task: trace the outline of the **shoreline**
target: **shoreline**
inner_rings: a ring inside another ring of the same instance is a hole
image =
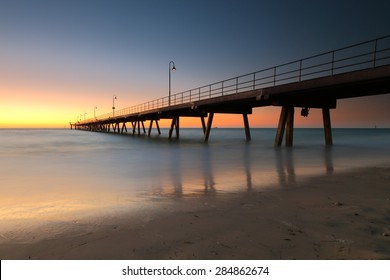
[[[20,244],[4,243],[0,245],[0,259],[189,259],[386,259],[390,259],[390,189],[390,167],[366,167],[347,172],[315,177],[298,183],[293,187],[272,191],[229,193],[175,200],[163,207],[163,211],[146,211],[135,217],[124,215],[103,220],[98,227],[92,227],[86,231],[70,234],[65,232],[51,238],[32,243]]]

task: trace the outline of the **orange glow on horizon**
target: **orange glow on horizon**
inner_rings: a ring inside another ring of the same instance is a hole
[[[81,119],[94,117],[94,105],[98,107],[96,111],[96,116],[111,112],[112,100],[112,95],[104,92],[98,92],[93,88],[89,89],[71,88],[60,89],[52,87],[34,87],[30,85],[20,86],[1,84],[0,89],[1,94],[0,113],[0,128],[69,128],[69,122],[74,123]],[[389,95],[376,96],[339,100],[337,105],[337,109],[331,110],[332,127],[375,127],[390,127],[390,114],[387,110]],[[271,106],[267,107],[254,108],[252,114],[248,115],[250,128],[263,127],[277,127],[280,113],[280,107]],[[295,109],[294,127],[323,127],[321,109],[311,109],[308,118],[300,117],[300,108]],[[235,127],[240,128],[244,127],[242,115],[238,114],[217,114],[214,117],[212,126],[224,128]],[[137,95],[139,98],[132,98],[132,94],[122,92],[117,94],[118,98],[115,102],[117,110],[145,102],[144,98],[148,98],[146,93]],[[200,118],[180,117],[180,127],[202,128]],[[172,120],[160,120],[160,127],[169,128]],[[361,114],[364,110],[365,114]]]

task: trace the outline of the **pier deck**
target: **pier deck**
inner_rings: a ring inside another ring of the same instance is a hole
[[[247,141],[251,139],[248,117],[254,107],[275,106],[282,107],[275,142],[276,147],[281,145],[286,129],[286,146],[293,146],[293,132],[295,108],[302,108],[301,115],[308,114],[310,108],[322,109],[324,126],[325,144],[332,145],[330,109],[336,109],[338,99],[351,98],[390,93],[390,36],[387,36],[340,49],[240,76],[180,93],[116,111],[91,119],[70,124],[71,128],[102,132],[127,133],[127,123],[131,123],[132,134],[146,132],[144,121],[150,121],[148,133],[150,136],[154,122],[157,127],[158,133],[162,133],[157,122],[162,119],[171,119],[171,126],[169,132],[170,139],[175,132],[175,137],[179,138],[180,117],[195,117],[200,118],[203,129],[205,142],[209,139],[214,113],[242,114]]]

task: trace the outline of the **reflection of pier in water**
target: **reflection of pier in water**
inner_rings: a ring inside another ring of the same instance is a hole
[[[268,170],[264,170],[256,161],[256,155],[251,154],[251,148],[248,144],[243,151],[242,156],[238,158],[231,166],[222,170],[212,164],[215,160],[212,149],[202,149],[202,153],[197,155],[201,161],[201,166],[197,166],[196,170],[189,171],[184,167],[181,155],[172,156],[167,162],[170,166],[171,171],[167,180],[168,184],[163,187],[159,187],[154,193],[160,196],[166,196],[178,198],[189,196],[206,196],[215,195],[219,192],[255,192],[267,189],[293,187],[300,178],[305,178],[308,173],[313,175],[313,171],[311,166],[296,166],[296,150],[288,148],[284,149],[275,148],[272,159],[275,163],[267,162],[275,168]],[[315,167],[315,175],[324,176],[332,175],[334,170],[333,162],[332,147],[326,147],[321,154],[321,158]]]
[[[275,149],[276,167],[277,172],[278,174],[279,182],[281,186],[286,186],[291,185],[296,183],[296,177],[294,165],[294,158],[293,151],[290,149],[283,150],[279,149]]]

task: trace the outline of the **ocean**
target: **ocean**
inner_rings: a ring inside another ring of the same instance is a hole
[[[334,146],[326,147],[322,129],[294,129],[294,147],[273,147],[276,129],[251,129],[252,141],[246,142],[244,129],[232,129],[216,128],[211,130],[209,142],[204,143],[201,129],[180,129],[180,140],[168,140],[168,130],[162,128],[162,135],[140,136],[99,133],[65,129],[0,129],[0,242],[28,242],[59,234],[71,224],[76,227],[85,219],[96,224],[102,219],[125,213],[139,213],[153,209],[164,209],[164,205],[191,198],[210,196],[217,198],[223,193],[246,192],[262,192],[294,187],[299,182],[311,177],[329,175],[361,167],[390,165],[390,129],[332,129]]]

